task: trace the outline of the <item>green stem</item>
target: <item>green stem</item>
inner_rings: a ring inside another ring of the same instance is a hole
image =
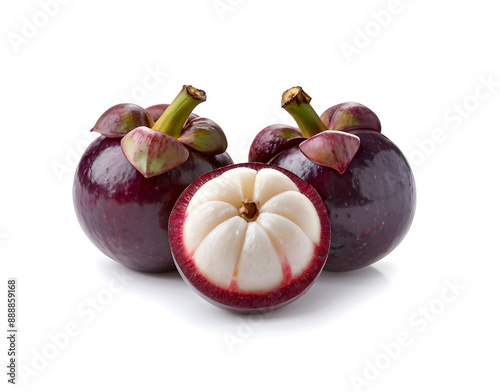
[[[327,126],[322,121],[310,104],[311,97],[305,93],[301,87],[297,86],[298,87],[293,87],[284,92],[282,98],[282,107],[293,117],[300,129],[304,137],[309,138],[323,131],[328,130]]]
[[[203,90],[199,90],[191,86],[186,86],[186,84],[174,100],[167,108],[153,126],[152,129],[165,133],[177,139],[181,135],[184,124],[195,107],[206,100],[206,95]]]

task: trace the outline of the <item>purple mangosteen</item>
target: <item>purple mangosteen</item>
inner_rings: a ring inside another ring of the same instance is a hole
[[[322,197],[328,212],[331,229],[331,238],[329,256],[324,268],[333,271],[346,271],[358,269],[372,264],[387,255],[403,240],[411,225],[416,207],[416,194],[415,181],[408,162],[398,147],[382,134],[380,122],[375,113],[363,105],[351,102],[336,105],[326,110],[320,118],[310,104],[311,98],[299,87],[293,87],[283,93],[282,106],[293,116],[299,129],[283,125],[276,125],[263,129],[255,138],[250,149],[249,161],[270,163],[291,171],[312,185]]]
[[[109,257],[131,268],[143,271],[154,272],[174,270],[175,266],[170,250],[167,225],[170,213],[177,199],[186,187],[203,174],[233,163],[226,151],[227,145],[226,137],[220,127],[210,119],[197,116],[191,113],[195,107],[206,99],[206,93],[191,86],[185,86],[170,105],[162,104],[145,109],[133,104],[119,104],[109,109],[101,116],[92,130],[102,134],[85,151],[76,170],[73,187],[73,198],[77,217],[84,232],[97,248]]]

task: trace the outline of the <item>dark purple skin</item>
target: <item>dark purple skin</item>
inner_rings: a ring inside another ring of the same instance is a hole
[[[249,162],[255,162],[266,163],[281,151],[298,144],[303,141],[306,140],[298,128],[297,128],[279,124],[275,125],[271,125],[265,128],[257,134],[253,141],[249,151]]]
[[[86,235],[107,256],[131,268],[143,271],[154,272],[175,270],[169,244],[167,226],[170,213],[178,197],[186,187],[201,175],[213,170],[233,163],[227,153],[211,156],[189,149],[190,155],[187,161],[179,167],[168,172],[147,179],[132,166],[126,158],[121,149],[120,139],[108,138],[101,136],[91,144],[82,156],[74,178],[73,195],[75,209],[79,221]]]
[[[357,130],[349,132],[359,137],[361,141],[360,148],[342,175],[334,169],[316,164],[307,158],[296,145],[278,155],[269,162],[293,172],[313,186],[321,196],[327,208],[331,227],[331,241],[329,255],[324,269],[335,271],[349,271],[367,266],[379,260],[391,252],[402,240],[409,229],[415,212],[416,202],[416,193],[414,177],[406,159],[397,146],[381,133],[370,130]]]

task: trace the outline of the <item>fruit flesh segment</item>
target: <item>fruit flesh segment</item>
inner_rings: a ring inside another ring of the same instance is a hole
[[[262,169],[258,171],[248,168],[238,168],[224,173],[203,185],[192,198],[186,210],[186,218],[183,233],[184,245],[196,266],[207,279],[221,287],[240,292],[260,292],[274,289],[286,284],[307,268],[320,241],[320,222],[317,212],[310,200],[299,191],[297,187],[287,176],[276,170],[270,169]],[[238,213],[244,201],[254,201],[260,210],[256,220],[248,222]]]

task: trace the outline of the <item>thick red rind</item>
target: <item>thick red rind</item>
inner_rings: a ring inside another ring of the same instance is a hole
[[[314,188],[294,174],[286,170],[273,165],[258,163],[243,163],[228,166],[205,174],[188,186],[178,199],[169,219],[169,239],[173,258],[179,272],[185,281],[196,289],[201,296],[216,306],[225,309],[245,313],[255,313],[269,311],[276,309],[294,301],[304,294],[316,280],[324,266],[328,255],[330,244],[330,226],[326,209],[319,195]],[[311,200],[317,211],[320,221],[321,231],[320,246],[316,246],[314,256],[311,263],[301,275],[283,286],[265,293],[248,293],[234,292],[216,285],[211,282],[200,273],[188,253],[184,248],[181,224],[185,221],[187,207],[194,194],[203,184],[227,171],[238,167],[246,167],[258,170],[269,168],[277,170],[286,175],[297,185],[302,193]]]

